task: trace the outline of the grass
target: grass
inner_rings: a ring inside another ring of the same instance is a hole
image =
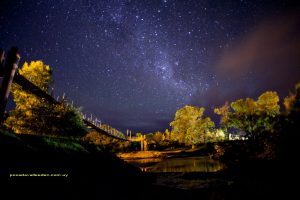
[[[50,148],[53,148],[57,150],[62,150],[66,152],[72,151],[75,152],[83,152],[87,153],[88,151],[78,142],[80,141],[68,140],[62,139],[58,137],[59,138],[44,137],[43,140]]]
[[[5,155],[10,154],[14,154],[18,152],[31,151],[33,150],[32,146],[29,144],[25,142],[17,135],[6,130],[4,130],[0,128],[0,150],[1,152],[5,152]]]
[[[7,155],[12,155],[19,156],[26,152],[37,152],[41,154],[44,153],[65,153],[69,155],[74,154],[74,155],[81,154],[88,154],[107,153],[107,151],[102,147],[98,145],[92,144],[82,141],[80,137],[52,136],[41,135],[19,134],[15,134],[9,131],[0,128],[0,152],[6,152]]]
[[[81,153],[85,152],[86,153],[88,152],[81,143],[82,142],[78,139],[70,138],[55,136],[45,136],[35,135],[23,134],[20,134],[13,136],[16,140],[17,139],[22,142],[25,143],[37,151],[51,151],[68,152]],[[11,133],[10,133],[10,135],[15,135]]]
[[[0,129],[0,134],[2,134],[4,136],[10,137],[16,139],[20,140],[21,139],[17,137],[17,135],[5,130]]]

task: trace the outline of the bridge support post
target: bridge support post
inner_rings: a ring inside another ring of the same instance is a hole
[[[141,151],[147,151],[147,144],[146,139],[146,135],[141,135],[140,138],[141,136],[140,143],[141,147]]]
[[[143,135],[140,136],[141,140],[140,138],[141,151],[144,151],[144,146],[143,141],[144,143],[143,139]]]
[[[143,144],[144,148],[143,147],[144,151],[146,151],[148,150],[148,146],[146,138],[146,135],[144,135],[144,139],[143,142],[144,140]]]
[[[3,79],[0,90],[0,123],[3,123],[4,119],[5,110],[7,102],[9,96],[10,90],[13,80],[15,74],[18,67],[18,64],[20,57],[17,47],[12,47],[8,53],[7,57],[5,61],[4,74]]]

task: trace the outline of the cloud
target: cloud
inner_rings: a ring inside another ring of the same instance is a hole
[[[218,75],[225,78],[238,79],[249,76],[255,76],[260,86],[282,89],[290,88],[298,81],[300,81],[300,22],[300,14],[289,14],[288,16],[271,18],[260,23],[253,31],[246,35],[230,48],[223,52],[217,62],[216,67]]]

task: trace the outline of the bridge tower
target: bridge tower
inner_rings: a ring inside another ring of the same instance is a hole
[[[2,49],[1,54],[1,67],[3,71],[3,64],[4,66],[3,79],[0,88],[0,123],[2,123],[4,119],[5,110],[10,91],[11,86],[13,81],[13,79],[18,67],[18,63],[20,58],[19,52],[17,47],[12,47],[9,51],[7,57],[4,62],[4,52]]]
[[[147,151],[148,149],[148,147],[146,139],[146,135],[141,135],[140,138],[141,151]]]

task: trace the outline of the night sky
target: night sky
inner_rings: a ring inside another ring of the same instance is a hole
[[[6,50],[15,45],[20,48],[21,58],[20,67],[25,61],[42,60],[53,68],[54,91],[56,96],[66,94],[67,99],[73,100],[75,105],[82,107],[82,111],[87,114],[92,114],[107,123],[123,131],[128,128],[134,131],[148,132],[167,129],[177,109],[187,104],[206,107],[206,115],[213,116],[212,108],[237,99],[248,97],[257,98],[259,94],[267,90],[275,90],[284,98],[300,79],[300,4],[292,1],[278,1],[274,0],[254,1],[172,0],[102,0],[86,0],[6,1],[0,0],[0,46]]]

